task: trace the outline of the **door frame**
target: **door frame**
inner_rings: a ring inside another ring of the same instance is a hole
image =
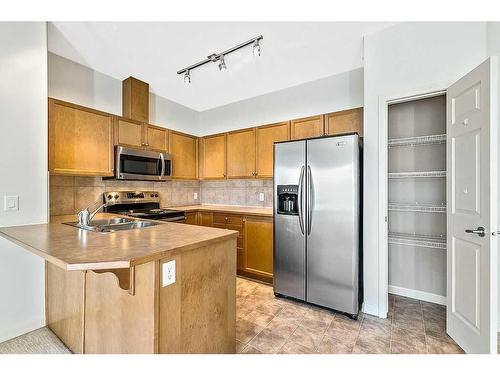
[[[379,159],[378,182],[379,193],[378,200],[378,317],[387,319],[388,309],[389,281],[388,275],[389,271],[388,228],[388,222],[386,222],[388,202],[388,107],[392,104],[400,103],[442,95],[446,95],[447,88],[461,77],[458,77],[454,80],[439,83],[414,89],[398,91],[393,93],[379,96],[378,109],[379,140],[378,138],[379,151],[378,155]]]

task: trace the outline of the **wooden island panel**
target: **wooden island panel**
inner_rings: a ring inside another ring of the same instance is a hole
[[[160,288],[159,297],[159,353],[235,353],[236,295],[236,238],[226,241],[217,243],[192,251],[180,253],[174,256],[160,260],[160,270],[163,263],[173,260],[176,262],[176,283]]]

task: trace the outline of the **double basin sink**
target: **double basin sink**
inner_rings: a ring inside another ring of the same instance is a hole
[[[126,218],[120,217],[111,217],[109,218],[92,220],[89,226],[83,226],[76,222],[69,222],[63,223],[81,229],[96,232],[100,232],[107,233],[111,232],[127,230],[144,228],[154,226],[161,224],[161,223]]]

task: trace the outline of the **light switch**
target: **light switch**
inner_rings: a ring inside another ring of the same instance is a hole
[[[196,192],[194,192],[193,196],[195,201],[196,200],[198,199],[198,193]]]
[[[4,196],[4,211],[15,211],[19,210],[19,197],[17,196]]]
[[[264,197],[264,193],[259,193],[259,201],[263,202],[265,198]]]
[[[175,265],[175,260],[174,260],[167,262],[163,263],[162,268],[162,286],[165,287],[174,283],[175,283],[176,274]]]

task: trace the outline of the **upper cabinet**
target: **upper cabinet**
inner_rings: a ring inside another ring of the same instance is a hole
[[[325,133],[328,135],[340,134],[344,133],[357,132],[361,138],[363,135],[363,108],[356,108],[354,109],[348,110],[332,113],[325,115]]]
[[[151,125],[128,119],[117,117],[115,123],[115,143],[122,146],[130,147],[143,148],[158,151],[166,152],[168,149],[168,130],[164,128]]]
[[[53,174],[59,174],[89,176],[110,176],[114,175],[113,164],[113,115],[53,99],[49,99],[49,171]]]
[[[273,157],[274,153],[273,146],[274,142],[286,141],[290,139],[290,125],[288,121],[256,128],[256,177],[261,178],[273,178]]]
[[[164,128],[152,125],[145,124],[145,147],[151,150],[167,152],[169,150],[168,145],[168,130]]]
[[[196,179],[198,175],[197,172],[198,141],[197,137],[170,130],[169,145],[169,149],[172,156],[173,172],[173,178],[186,179]]]
[[[310,138],[319,137],[324,135],[324,115],[319,115],[295,120],[291,120],[290,124],[291,132],[291,139],[294,140]]]
[[[132,77],[130,77],[123,81],[122,82],[122,115],[127,118],[141,122],[148,123],[149,121],[149,84]]]
[[[255,140],[255,128],[229,132],[227,135],[227,178],[254,178],[256,175],[255,160],[256,151]]]
[[[226,176],[226,134],[218,134],[216,135],[208,136],[201,138],[200,151],[201,162],[200,165],[200,177],[203,179],[224,179]]]

